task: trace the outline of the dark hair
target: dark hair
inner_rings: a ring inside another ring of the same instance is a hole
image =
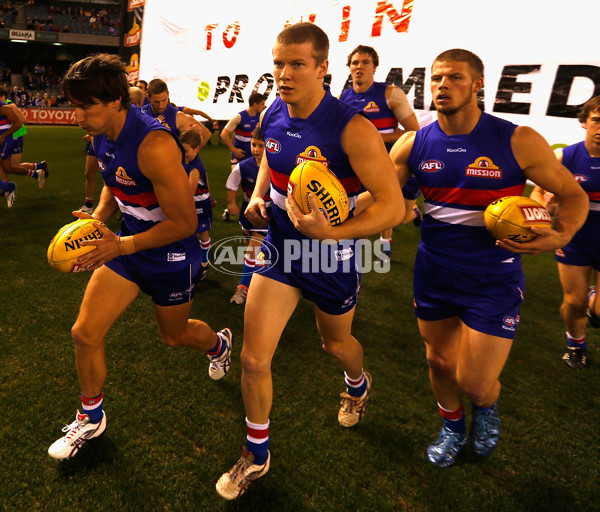
[[[0,96],[7,96],[8,98],[8,94],[9,94],[6,88],[2,87],[0,87]]]
[[[590,115],[593,111],[600,111],[600,96],[595,96],[589,100],[584,104],[579,112],[578,111],[577,117],[580,123],[585,123]]]
[[[326,33],[319,27],[313,23],[305,22],[301,22],[290,26],[284,29],[277,37],[276,41],[284,46],[295,44],[301,44],[307,42],[311,42],[313,47],[312,55],[318,66],[328,58],[329,46],[329,41]]]
[[[73,64],[66,73],[62,82],[64,93],[70,102],[80,105],[91,105],[99,102],[106,103],[120,99],[122,108],[128,108],[130,104],[129,87],[126,68],[124,62],[115,54],[99,53],[87,57]]]
[[[202,142],[202,138],[200,134],[196,130],[190,129],[180,134],[180,140],[182,144],[187,144],[194,148],[199,147]]]
[[[144,80],[140,80],[142,79],[138,80],[134,83],[137,85],[138,83],[142,83],[145,87],[146,89],[148,85],[148,82]]]
[[[264,141],[264,136],[263,138],[262,131],[260,125],[257,125],[254,129],[251,135],[251,139],[255,139],[259,140]]]
[[[447,61],[466,62],[473,72],[473,78],[479,78],[484,76],[484,66],[482,60],[475,54],[467,50],[461,49],[451,49],[443,52],[435,58],[434,62],[443,61]]]
[[[166,92],[168,93],[168,88],[167,83],[160,79],[154,79],[149,82],[147,89],[147,93],[149,97],[155,94],[160,94]]]
[[[374,66],[377,67],[379,66],[379,58],[377,53],[375,49],[369,46],[359,45],[348,55],[347,62],[346,66],[350,66],[353,55],[357,53],[361,53],[368,54],[371,58]]]
[[[256,92],[252,92],[249,98],[249,106],[260,103],[263,101],[266,101],[267,97],[266,95]]]

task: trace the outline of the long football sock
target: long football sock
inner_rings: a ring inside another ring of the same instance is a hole
[[[216,345],[211,349],[206,351],[207,355],[212,357],[221,355],[225,350],[227,345],[226,344],[225,340],[223,339],[219,333],[216,333],[218,339]]]
[[[102,392],[95,397],[89,398],[81,395],[82,409],[82,414],[87,414],[90,420],[90,423],[99,423],[102,419],[103,414],[102,410],[103,396]]]
[[[244,264],[242,273],[242,277],[239,284],[244,286],[247,288],[249,287],[252,277],[252,275],[255,269],[255,260],[250,258],[246,255],[244,262]]]
[[[264,424],[256,424],[251,422],[246,418],[247,433],[246,444],[246,449],[254,455],[254,464],[259,465],[264,465],[268,457],[269,437],[269,426],[270,422],[268,421]]]
[[[367,382],[363,372],[360,378],[355,380],[350,378],[346,372],[344,372],[345,377],[345,381],[348,395],[355,397],[362,397],[365,392],[367,388]]]
[[[211,246],[211,242],[210,237],[206,242],[202,241],[200,241],[201,251],[201,264],[205,264],[209,262],[209,251]]]
[[[466,431],[465,412],[464,407],[462,404],[458,409],[454,410],[449,410],[445,409],[438,403],[439,410],[444,422],[445,426],[452,431],[464,434]]]
[[[575,348],[585,350],[587,349],[586,336],[586,335],[581,336],[583,337],[577,338],[573,337],[569,332],[566,332],[566,335],[569,348]]]

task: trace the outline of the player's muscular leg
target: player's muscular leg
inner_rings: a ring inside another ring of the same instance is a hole
[[[481,333],[463,325],[463,332],[457,362],[457,378],[459,385],[466,396],[475,404],[484,407],[492,406],[498,399],[501,386],[498,380],[512,347],[512,340]]]
[[[253,276],[246,301],[243,345],[241,353],[242,372],[241,385],[246,414],[249,421],[259,424],[267,423],[272,403],[271,361],[281,335],[301,296],[300,290],[258,274]]]
[[[106,365],[104,347],[104,337],[112,325],[139,293],[139,288],[133,283],[123,278],[104,265],[93,273],[87,286],[78,317],[71,330],[72,337],[75,343],[76,363],[82,394],[89,397],[97,396],[101,392],[106,376]]]
[[[559,263],[558,266],[560,279],[563,290],[563,301],[560,308],[561,317],[567,331],[573,336],[577,338],[585,335],[585,330],[587,322],[586,311],[588,303],[588,292],[591,267],[567,265]]]
[[[351,331],[352,321],[354,316],[355,308],[348,312],[341,315],[334,315],[326,314],[315,306],[315,313],[318,327],[323,345],[323,349],[329,354],[337,358],[350,378],[354,379],[358,379],[362,376],[363,358],[363,349],[359,342],[352,336]]]
[[[458,384],[456,376],[457,362],[461,338],[461,323],[457,316],[437,321],[425,321],[418,318],[418,325],[426,347],[426,356],[429,369],[430,380],[434,394],[439,404],[446,409],[454,410],[461,406],[463,394]]]
[[[189,318],[193,301],[190,302],[173,306],[161,306],[154,304],[154,310],[162,342],[169,347],[186,347],[204,351],[212,349],[216,344],[218,340],[217,334],[203,321]]]

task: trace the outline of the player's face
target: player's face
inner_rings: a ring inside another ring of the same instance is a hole
[[[266,107],[266,100],[260,102],[255,104],[255,107],[258,113],[261,113]]]
[[[162,114],[166,109],[169,102],[169,97],[168,92],[162,92],[164,93],[159,93],[149,96],[149,100],[151,104],[152,111],[156,114]]]
[[[300,104],[322,90],[322,80],[327,72],[328,60],[318,65],[312,55],[313,47],[312,42],[307,42],[300,44],[292,44],[285,46],[277,42],[273,48],[274,76],[282,101],[291,105]]]
[[[75,109],[75,120],[81,128],[93,136],[102,134],[106,134],[111,127],[113,118],[119,107],[120,100],[107,103],[99,102],[88,105],[80,105],[70,101],[70,103]]]
[[[187,163],[191,162],[195,158],[199,151],[199,149],[195,148],[188,144],[182,144],[185,152],[185,162]]]
[[[468,63],[464,62],[450,61],[434,61],[432,68],[431,89],[434,105],[438,112],[447,115],[452,115],[460,111],[472,102],[476,96],[477,91],[483,87],[483,77],[473,78],[471,69]]]
[[[590,112],[586,120],[582,125],[586,131],[586,143],[595,145],[600,148],[600,111],[596,110]]]
[[[259,166],[264,152],[265,146],[264,141],[257,139],[251,138],[251,152],[255,159]]]
[[[373,63],[372,57],[369,54],[356,52],[351,58],[349,69],[354,83],[358,86],[366,85],[369,86],[374,82],[374,76],[376,69]]]

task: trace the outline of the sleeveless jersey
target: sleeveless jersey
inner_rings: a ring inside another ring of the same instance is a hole
[[[12,136],[15,140],[27,134],[26,127],[24,123],[18,130],[14,132]],[[11,99],[7,99],[5,103],[6,104],[14,103]]]
[[[511,138],[516,126],[510,122],[482,113],[479,121],[470,134],[448,136],[442,130],[437,121],[416,132],[413,146],[408,159],[408,165],[418,181],[424,196],[425,214],[421,228],[421,247],[435,260],[452,268],[473,273],[482,272],[511,272],[520,268],[520,255],[497,247],[494,239],[484,226],[483,212],[492,201],[505,196],[522,195],[526,180],[511,150]]]
[[[244,201],[248,203],[254,190],[259,168],[255,158],[252,156],[239,162],[240,178],[240,185],[244,194]],[[267,192],[263,198],[269,207],[270,205],[270,194]]]
[[[169,104],[167,106],[164,112],[160,114],[155,114],[150,104],[141,108],[142,112],[156,119],[165,127],[174,133],[179,138],[179,130],[177,129],[176,118],[178,112],[179,112],[177,108]]]
[[[340,96],[340,100],[361,110],[374,125],[380,133],[393,133],[398,123],[393,112],[389,107],[385,96],[388,84],[380,82],[374,82],[370,88],[366,91],[361,93],[356,93],[352,87],[343,91]],[[389,152],[394,143],[389,143],[385,145]]]
[[[294,227],[288,216],[285,204],[289,177],[294,168],[300,163],[309,160],[319,161],[328,167],[340,180],[348,195],[351,211],[356,207],[356,198],[361,188],[361,182],[355,174],[341,145],[341,134],[351,118],[360,112],[354,108],[334,98],[326,87],[326,94],[318,106],[307,119],[290,118],[287,105],[278,97],[265,114],[261,125],[265,143],[265,154],[270,168],[271,186],[272,216],[269,226],[270,242],[279,249],[283,248],[285,239],[303,240],[307,238]]]
[[[193,160],[188,163],[184,163],[184,168],[188,174],[188,176],[193,169],[198,169],[200,175],[198,184],[194,193],[194,199],[196,207],[196,210],[199,220],[201,216],[212,213],[212,208],[210,198],[210,194],[208,186],[208,182],[205,168],[199,156],[196,156]]]
[[[166,130],[160,123],[130,106],[124,126],[116,141],[111,141],[104,135],[94,136],[93,142],[101,173],[105,183],[114,194],[123,218],[121,235],[132,235],[146,231],[167,218],[161,209],[154,192],[152,182],[144,176],[138,166],[138,149],[145,137],[153,130],[165,130],[174,137],[183,154],[183,149],[171,131]],[[177,242],[165,246],[137,252],[127,256],[138,267],[148,272],[162,273],[177,271],[194,262],[200,256],[200,248],[198,238],[194,235]]]
[[[260,113],[252,116],[245,110],[239,112],[242,119],[234,131],[234,139],[233,143],[234,147],[244,150],[246,156],[251,156],[251,135],[253,131],[258,123],[260,118]]]
[[[590,215],[597,216],[600,221],[600,157],[591,157],[588,152],[585,146],[585,142],[583,141],[563,149],[562,163],[573,174],[575,178],[588,195],[590,203]]]
[[[0,115],[0,133],[8,130],[12,127],[12,123],[9,120],[9,119],[2,115]],[[6,105],[7,103],[0,100],[0,107]]]

